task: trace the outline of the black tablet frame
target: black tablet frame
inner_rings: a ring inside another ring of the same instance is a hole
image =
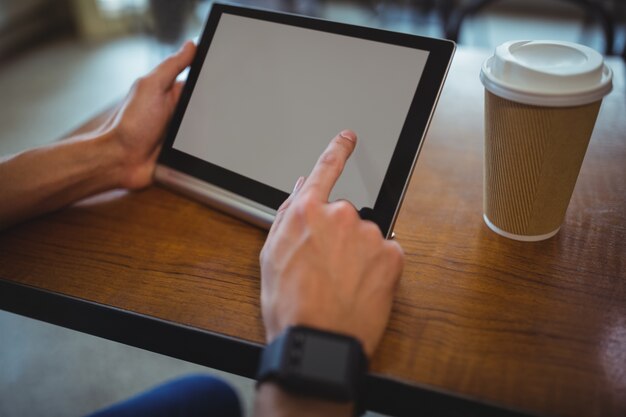
[[[384,236],[388,236],[394,222],[406,188],[448,70],[455,48],[455,42],[340,23],[302,16],[258,9],[214,3],[211,9],[179,102],[170,123],[158,163],[222,188],[273,209],[277,209],[288,196],[285,192],[173,148],[173,145],[222,13],[229,14],[379,42],[412,48],[429,52],[428,57],[381,187],[373,208],[361,208],[360,217],[374,221],[380,228]]]

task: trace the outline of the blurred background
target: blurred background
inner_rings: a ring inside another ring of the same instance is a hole
[[[0,157],[55,140],[121,99],[136,78],[147,72],[188,38],[198,37],[212,2],[200,0],[0,0]],[[194,365],[0,311],[0,416],[79,416],[174,376],[192,372],[217,372]],[[492,49],[504,41],[514,39],[559,39],[586,44],[608,55],[625,56],[626,0],[269,0],[255,1],[241,0],[241,4],[307,15],[349,23],[421,35],[454,39],[463,47]],[[238,388],[249,414],[254,381],[226,375]]]

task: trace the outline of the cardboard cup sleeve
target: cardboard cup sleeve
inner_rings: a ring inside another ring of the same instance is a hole
[[[499,97],[486,90],[485,95],[484,200],[484,217],[488,225],[497,232],[513,239],[532,241],[546,239],[557,233],[563,221],[594,126],[602,100],[574,107],[547,107],[522,104]]]

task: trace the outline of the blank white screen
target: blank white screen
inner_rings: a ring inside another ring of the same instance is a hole
[[[222,14],[173,146],[176,149],[289,193],[298,177],[308,175],[319,156],[334,135],[344,129],[353,129],[358,135],[357,147],[331,195],[331,201],[340,198],[350,200],[357,208],[373,207],[428,56],[428,52],[409,48],[227,14]]]

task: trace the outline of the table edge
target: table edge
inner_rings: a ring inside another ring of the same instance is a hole
[[[0,309],[16,314],[168,356],[245,377],[254,379],[263,345],[216,333],[175,323],[79,298],[16,282],[0,277]],[[477,416],[530,417],[538,414],[513,409],[450,393],[406,383],[371,373],[366,377],[364,400],[366,409],[387,415],[404,416],[424,415],[445,417],[460,416]]]

